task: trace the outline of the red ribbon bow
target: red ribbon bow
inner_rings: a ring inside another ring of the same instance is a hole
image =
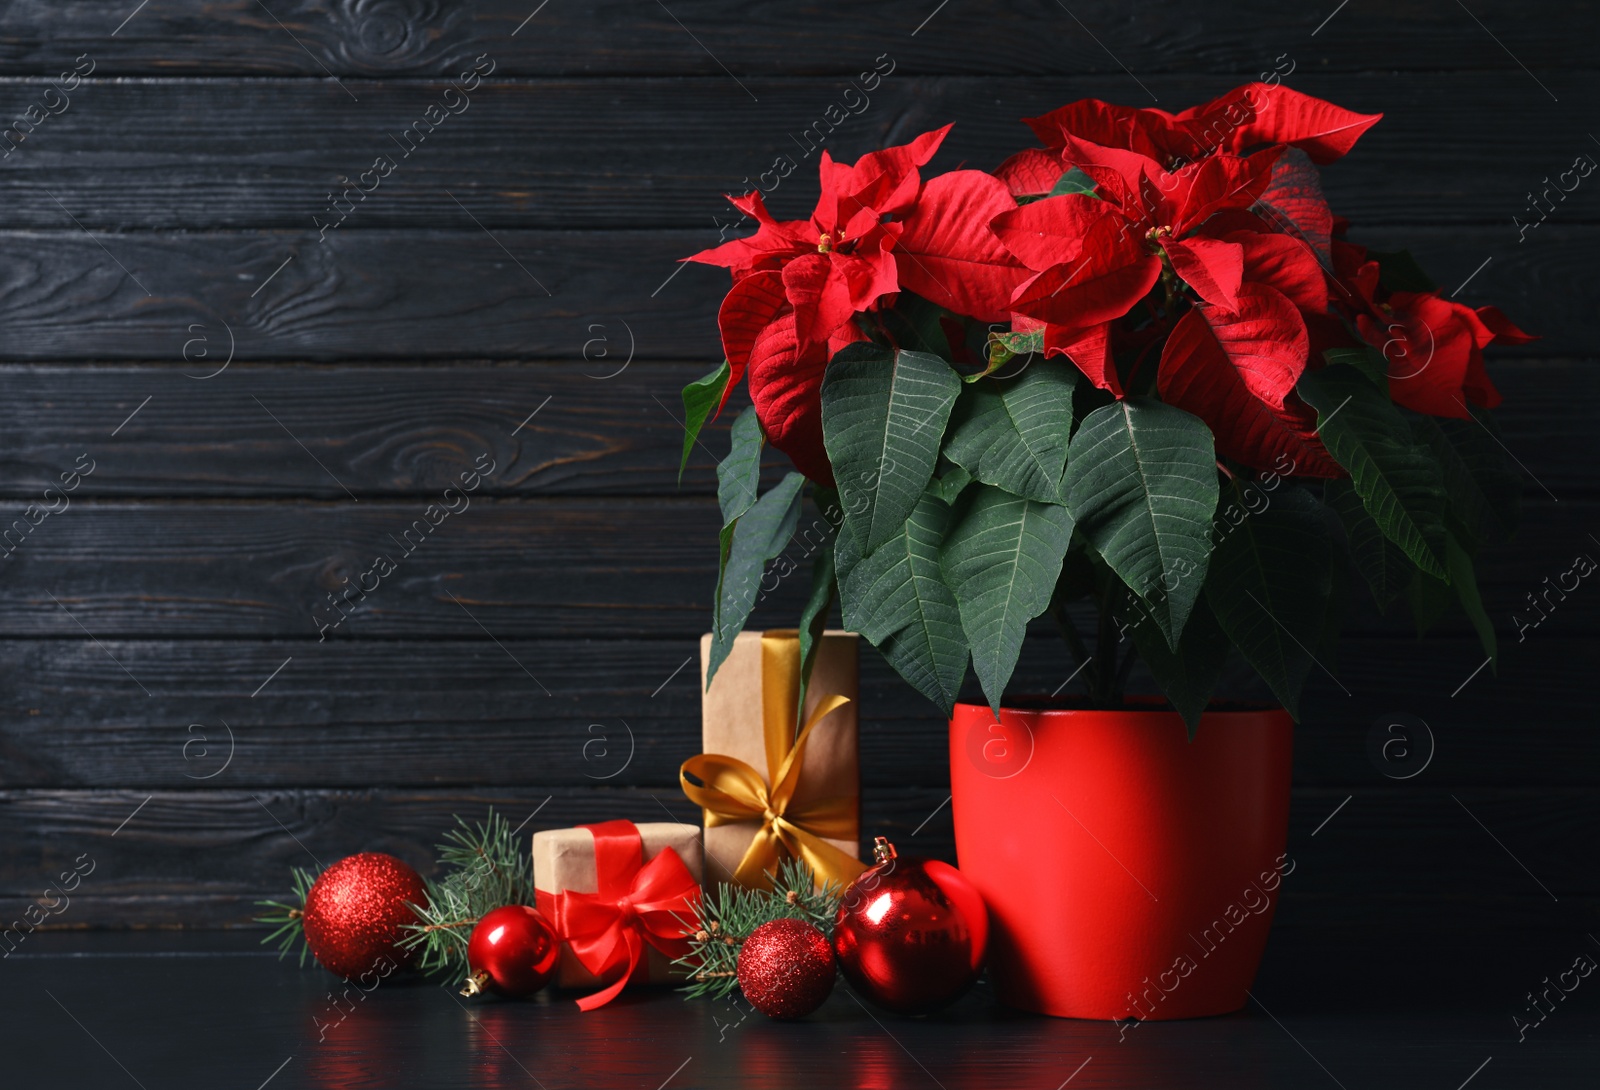
[[[618,820],[582,826],[594,835],[597,893],[537,891],[537,905],[588,972],[600,979],[617,972],[614,981],[600,991],[577,1001],[584,1012],[609,1003],[624,987],[640,967],[647,943],[671,957],[682,957],[690,949],[683,930],[692,922],[700,894],[699,885],[674,849],[667,847],[648,863],[644,863],[641,833],[631,821]]]

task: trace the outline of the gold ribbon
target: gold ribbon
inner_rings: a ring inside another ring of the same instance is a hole
[[[864,870],[866,865],[829,843],[826,839],[851,839],[859,835],[855,796],[833,796],[800,806],[793,804],[809,738],[822,719],[851,701],[843,695],[823,695],[796,736],[800,664],[797,634],[792,630],[776,630],[762,634],[762,711],[768,779],[742,760],[722,754],[700,754],[682,763],[679,780],[686,797],[704,809],[707,827],[758,820],[761,824],[732,878],[739,885],[769,887],[771,871],[785,854],[802,859],[819,880],[848,883]],[[689,782],[692,774],[703,786]]]

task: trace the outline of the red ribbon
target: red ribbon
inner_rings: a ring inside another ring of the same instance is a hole
[[[616,996],[639,970],[647,944],[676,959],[690,951],[683,929],[692,924],[700,886],[673,848],[665,848],[648,863],[644,863],[641,833],[631,821],[618,820],[582,826],[594,835],[597,893],[537,891],[537,905],[588,972],[600,979],[617,972],[615,980],[600,991],[577,1001],[584,1012],[602,1006]]]

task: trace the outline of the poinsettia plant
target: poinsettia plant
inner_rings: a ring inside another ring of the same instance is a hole
[[[1019,151],[990,172],[965,168],[923,177],[949,126],[844,165],[821,155],[821,197],[809,220],[776,220],[757,192],[729,199],[756,224],[756,232],[685,259],[729,268],[734,282],[718,314],[726,362],[685,389],[684,465],[693,439],[743,379],[753,404],[736,419],[718,474],[723,521],[710,669],[714,673],[752,609],[764,570],[794,535],[807,482],[833,536],[817,558],[799,629],[809,653],[837,596],[845,625],[864,634],[907,681],[949,713],[971,666],[997,712],[1030,622],[1050,612],[1059,623],[1093,705],[1119,705],[1136,655],[1193,729],[1235,648],[1293,715],[1313,665],[1330,661],[1355,568],[1382,609],[1408,595],[1421,629],[1459,604],[1493,658],[1497,648],[1473,575],[1476,552],[1511,532],[1519,487],[1486,414],[1500,399],[1484,368],[1486,346],[1532,340],[1493,307],[1472,308],[1443,296],[1407,252],[1377,253],[1350,242],[1322,194],[1318,168],[1342,157],[1377,120],[1272,83],[1253,83],[1179,114],[1084,100],[1026,121],[1044,146]],[[782,450],[797,470],[758,496],[762,445]],[[1099,610],[1092,651],[1067,607],[1087,597]]]

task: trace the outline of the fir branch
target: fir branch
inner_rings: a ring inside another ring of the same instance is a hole
[[[690,953],[673,963],[689,973],[689,982],[681,988],[688,998],[725,998],[737,989],[737,961],[743,941],[762,924],[778,919],[795,918],[811,923],[831,938],[844,887],[830,881],[818,889],[812,872],[803,861],[791,859],[781,862],[770,890],[749,889],[724,883],[703,895],[696,908],[695,920],[684,929],[690,941]]]
[[[465,977],[467,973],[466,951],[472,929],[486,913],[509,904],[534,905],[535,897],[531,859],[508,822],[491,809],[485,822],[472,826],[457,816],[457,828],[445,834],[444,842],[437,846],[440,863],[447,869],[443,878],[428,883],[429,905],[412,906],[421,922],[406,926],[412,933],[401,945],[419,949],[419,968],[426,973]]]
[[[298,944],[299,948],[298,964],[303,968],[310,949],[304,941],[303,917],[306,897],[317,876],[317,872],[294,866],[291,870],[292,895],[290,903],[267,900],[255,902],[259,906],[277,910],[255,918],[254,922],[276,925],[275,929],[261,940],[262,944],[274,943],[278,946],[280,960]]]

